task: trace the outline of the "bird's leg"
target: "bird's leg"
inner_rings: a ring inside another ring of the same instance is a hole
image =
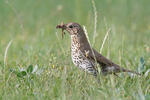
[[[93,75],[97,81],[99,85],[100,83],[101,85],[100,79],[98,71],[97,73]]]
[[[121,78],[115,73],[113,73],[115,76]]]

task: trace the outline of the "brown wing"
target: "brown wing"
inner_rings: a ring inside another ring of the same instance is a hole
[[[88,57],[93,59],[97,61],[101,66],[103,68],[108,67],[112,67],[112,66],[116,67],[116,69],[120,70],[120,66],[114,63],[110,60],[103,56],[98,52],[96,50],[92,49],[93,50],[90,50]]]
[[[86,38],[81,40],[80,41],[80,49],[83,54],[88,58],[94,60],[100,64],[102,68],[114,66],[115,67],[118,69],[120,68],[119,65],[115,64],[111,61],[107,59],[107,58],[103,56],[95,50],[91,48]],[[88,53],[86,56],[86,51]]]
[[[100,64],[102,68],[102,72],[106,73],[104,72],[108,73],[112,73],[125,72],[130,72],[138,75],[142,75],[138,73],[137,72],[126,69],[125,69],[114,63],[105,57],[103,56],[95,50],[93,49],[91,50],[90,51],[88,57],[95,60],[96,61]],[[113,71],[109,71],[111,72],[107,71],[112,68],[110,67],[113,67]]]

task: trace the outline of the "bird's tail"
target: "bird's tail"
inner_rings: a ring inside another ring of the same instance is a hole
[[[141,74],[135,71],[130,70],[122,68],[121,68],[120,72],[127,72],[132,73],[137,75],[141,75]]]
[[[135,71],[130,71],[132,70],[125,69],[119,66],[112,66],[110,67],[102,67],[102,73],[105,75],[114,73],[127,72],[132,73],[137,75],[141,75],[141,74]]]

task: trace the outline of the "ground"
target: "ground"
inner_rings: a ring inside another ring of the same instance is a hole
[[[41,100],[88,100],[140,100],[150,100],[150,73],[147,74],[150,67],[150,8],[150,1],[146,0],[95,0],[96,11],[91,0],[0,0],[0,85],[0,99],[5,100],[27,100],[25,99],[34,100],[36,99]],[[77,22],[86,27],[91,45],[99,52],[108,30],[110,30],[108,36],[101,52],[102,54],[116,63],[126,68],[140,72],[144,75],[140,77],[125,73],[118,74],[119,78],[113,75],[104,76],[100,75],[101,84],[98,84],[96,79],[90,75],[81,71],[73,65],[70,54],[70,37],[67,31],[63,40],[61,37],[61,31],[56,29],[56,25],[61,23],[63,20],[65,24],[66,22]],[[97,26],[95,36],[94,33],[96,24]],[[97,20],[95,25],[95,19],[97,15]]]

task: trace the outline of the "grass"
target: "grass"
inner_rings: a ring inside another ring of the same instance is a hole
[[[150,100],[150,73],[145,77],[145,73],[150,67],[150,44],[149,40],[150,36],[150,1],[146,0],[95,0],[95,5],[97,13],[97,19],[94,19],[95,14],[93,5],[91,0],[43,0],[12,0],[0,0],[0,72],[0,99],[5,100],[24,100],[28,99],[33,100],[37,99],[40,100],[56,100],[54,99],[63,100],[107,100],[111,99],[118,100]],[[129,69],[141,71],[144,75],[141,77],[132,77],[128,74],[119,74],[120,78],[112,75],[104,76],[100,76],[101,84],[98,84],[96,80],[91,76],[81,71],[73,65],[70,55],[70,37],[67,33],[63,39],[61,39],[61,32],[54,27],[62,21],[66,23],[71,21],[80,23],[82,25],[86,26],[90,42],[96,41],[92,44],[99,52],[105,36],[109,29],[111,29],[103,47],[102,54],[118,64]],[[32,65],[35,71],[33,74],[30,65]],[[94,20],[97,20],[96,29]],[[11,40],[13,40],[10,46],[8,45]],[[36,71],[35,66],[38,66]]]

